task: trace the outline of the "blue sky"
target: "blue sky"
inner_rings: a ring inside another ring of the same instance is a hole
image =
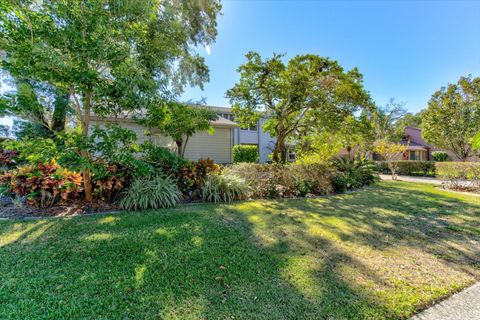
[[[378,105],[383,105],[391,98],[404,102],[408,110],[415,112],[425,107],[431,95],[442,86],[456,81],[463,75],[480,76],[480,2],[390,1],[348,2],[298,1],[227,1],[223,2],[223,14],[218,20],[218,39],[211,47],[211,55],[202,50],[210,70],[210,81],[203,90],[189,88],[181,98],[185,100],[205,98],[210,105],[229,106],[225,93],[239,79],[235,69],[245,61],[244,54],[251,50],[258,51],[264,58],[274,53],[287,53],[286,60],[297,54],[310,53],[326,56],[338,61],[345,69],[357,66],[364,76],[365,87]]]

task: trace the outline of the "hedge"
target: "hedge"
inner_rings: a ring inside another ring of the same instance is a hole
[[[400,160],[395,162],[399,163],[398,164],[398,169],[397,174],[400,175],[423,176],[435,176],[435,161],[404,160]],[[379,172],[390,173],[387,161],[375,161]]]
[[[259,157],[258,146],[254,145],[235,145],[233,148],[233,162],[236,163],[244,162],[251,163],[258,163],[259,161]]]
[[[290,164],[286,165],[278,164],[265,164],[239,163],[225,168],[223,172],[227,175],[233,175],[241,178],[245,180],[251,188],[252,192],[251,197],[256,198],[271,198],[296,196],[309,194],[322,195],[331,193],[333,190],[331,181],[334,175],[334,169],[324,164],[310,164],[306,165],[296,164]]]
[[[438,162],[435,164],[436,168],[437,177],[444,181],[444,183],[448,188],[466,190],[471,191],[479,189],[480,183],[480,163],[476,162]]]
[[[432,152],[432,157],[434,161],[447,161],[449,157],[448,153],[441,151],[436,151]]]

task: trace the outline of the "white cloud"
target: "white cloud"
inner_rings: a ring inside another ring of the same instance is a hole
[[[206,45],[205,48],[207,54],[210,55],[211,54],[211,50],[209,45]]]

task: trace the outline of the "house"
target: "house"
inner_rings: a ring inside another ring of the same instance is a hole
[[[234,132],[238,125],[229,119],[223,117],[219,117],[215,120],[211,121],[211,125],[215,130],[214,135],[207,132],[198,132],[189,138],[185,151],[185,156],[187,159],[194,160],[209,158],[220,164],[228,164],[233,162],[232,155],[232,148],[234,144]],[[176,147],[172,139],[163,135],[159,132],[154,130],[149,134],[147,134],[147,128],[137,123],[130,116],[116,117],[99,117],[91,115],[90,127],[98,126],[103,128],[108,123],[116,123],[122,127],[130,129],[137,134],[138,142],[150,141],[157,145],[165,147],[174,150]]]
[[[422,131],[420,128],[412,127],[406,127],[404,139],[400,142],[407,145],[407,149],[403,156],[403,160],[423,160],[427,161],[431,160],[431,152],[432,148],[422,137]]]
[[[398,160],[413,160],[428,161],[432,160],[431,154],[432,146],[427,143],[422,137],[422,132],[420,128],[412,127],[406,127],[404,136],[400,143],[408,148],[406,150],[403,154],[399,153],[397,159]],[[376,161],[381,160],[381,156],[375,153],[372,153],[372,160]]]
[[[233,145],[254,145],[258,147],[259,155],[259,162],[263,163],[271,161],[270,156],[273,150],[275,143],[275,139],[262,130],[263,123],[267,120],[265,118],[261,118],[256,124],[248,127],[242,127],[238,126],[233,129]],[[212,110],[218,113],[220,117],[233,121],[235,121],[230,108],[222,107],[208,107]],[[288,161],[295,161],[295,155],[291,151],[288,156]]]

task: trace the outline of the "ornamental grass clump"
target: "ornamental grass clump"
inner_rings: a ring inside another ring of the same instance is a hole
[[[120,202],[120,206],[124,209],[131,210],[139,210],[165,208],[174,206],[181,202],[182,194],[174,181],[168,177],[157,176],[151,179],[135,179],[127,190],[123,192],[123,197]]]
[[[211,174],[207,176],[202,192],[202,197],[204,201],[212,202],[216,203],[221,202],[231,202],[235,200],[245,199],[248,196],[249,188],[244,179],[238,178],[240,177],[234,175],[216,174]]]

